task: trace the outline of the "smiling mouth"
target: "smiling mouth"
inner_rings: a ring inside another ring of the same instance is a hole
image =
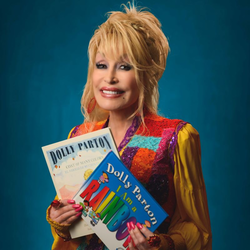
[[[107,90],[103,90],[101,91],[105,94],[112,95],[118,95],[124,93],[124,91],[113,91]]]

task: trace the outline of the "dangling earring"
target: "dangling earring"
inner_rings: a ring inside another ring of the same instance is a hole
[[[90,101],[87,107],[87,113],[90,114],[94,109],[96,105],[96,100],[94,96]]]

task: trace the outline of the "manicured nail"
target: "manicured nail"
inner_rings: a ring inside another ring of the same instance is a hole
[[[82,213],[83,212],[79,212],[79,213],[75,215],[78,217],[80,217]]]
[[[83,207],[78,207],[80,208],[75,209],[75,212],[78,212],[83,210]]]
[[[132,229],[135,229],[135,226],[133,222],[130,222],[130,225]]]
[[[82,206],[78,204],[76,204],[72,205],[73,208],[77,208],[82,207]]]
[[[131,228],[130,223],[128,221],[127,226],[127,227],[130,232]]]
[[[128,239],[128,243],[132,242],[131,241],[131,236],[129,235]]]
[[[75,201],[73,200],[67,200],[67,203],[70,204],[75,204]]]
[[[143,227],[139,222],[136,224],[139,229],[142,229]]]

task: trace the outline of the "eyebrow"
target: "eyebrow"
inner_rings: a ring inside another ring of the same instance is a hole
[[[120,56],[118,60],[118,62],[122,63],[123,62],[130,64],[131,64],[130,60],[129,59],[128,54],[123,54],[125,55]],[[106,59],[106,57],[104,53],[99,51],[97,51],[96,56],[98,53]]]
[[[129,61],[128,55],[126,54],[125,54],[119,57],[119,59],[120,61],[124,60],[124,59]],[[104,57],[106,58],[105,54],[103,52],[97,51],[96,55],[99,53],[100,54]]]

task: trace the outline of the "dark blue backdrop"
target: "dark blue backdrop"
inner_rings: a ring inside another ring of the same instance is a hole
[[[88,42],[94,31],[106,18],[104,14],[111,10],[119,10],[121,1],[44,0],[1,1],[0,13],[1,23],[0,41],[1,45],[1,79],[1,183],[1,249],[50,249],[52,241],[49,227],[45,219],[45,212],[55,193],[45,161],[40,147],[66,138],[70,129],[84,120],[80,112],[80,97],[85,83],[87,70],[87,50]],[[249,180],[249,134],[247,130],[249,123],[249,77],[250,55],[249,51],[250,11],[249,1],[238,0],[162,1],[141,0],[140,5],[149,7],[162,23],[164,32],[168,36],[171,48],[166,72],[160,82],[160,112],[171,118],[181,118],[191,123],[199,131],[202,145],[202,155],[203,171],[206,184],[213,234],[213,249],[241,249],[247,247],[249,242]]]

